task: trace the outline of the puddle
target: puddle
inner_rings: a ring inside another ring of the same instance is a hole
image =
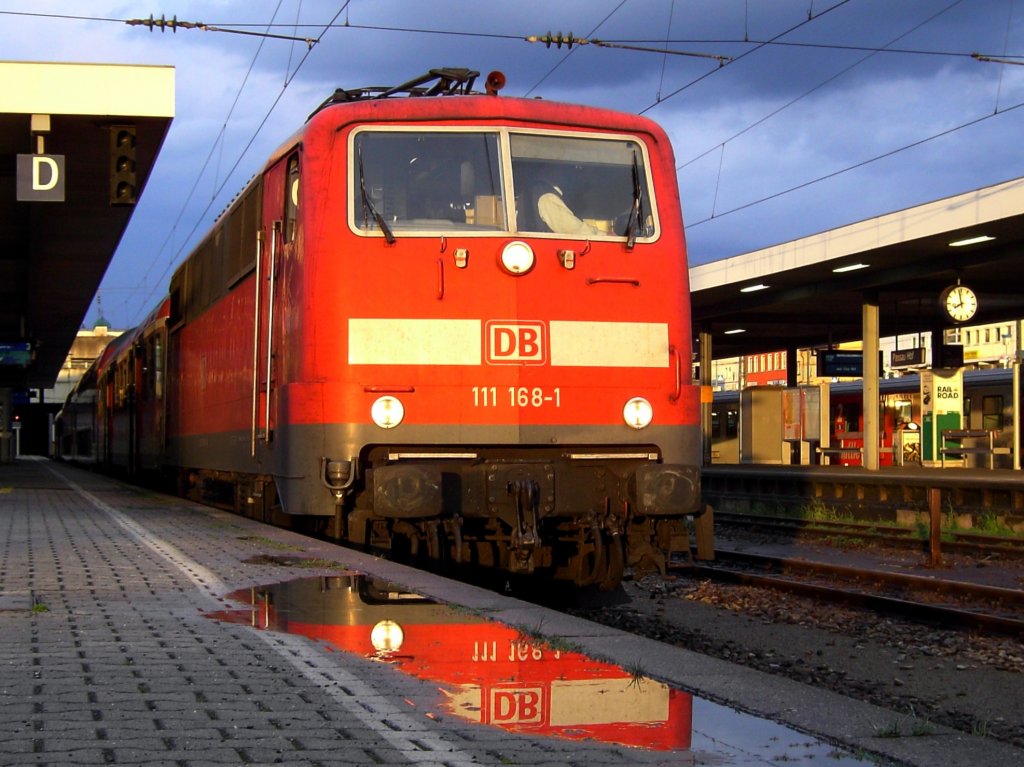
[[[731,710],[614,665],[527,637],[514,629],[404,591],[390,583],[358,575],[301,579],[234,592],[228,596],[245,607],[210,614],[215,619],[311,637],[351,654],[388,663],[410,675],[439,684],[442,695],[438,707],[462,719],[537,737],[593,740],[656,751],[684,751],[704,764],[739,765],[866,764],[822,742],[774,723]]]

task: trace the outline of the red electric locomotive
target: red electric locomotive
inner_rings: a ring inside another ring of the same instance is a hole
[[[672,150],[664,132],[650,120],[608,110],[496,96],[504,77],[489,75],[486,95],[472,92],[476,71],[437,70],[397,88],[338,90],[273,157],[172,277],[167,308],[136,333],[134,370],[161,404],[136,413],[139,423],[118,433],[139,443],[111,453],[128,468],[170,467],[197,498],[227,503],[254,516],[311,520],[339,539],[417,557],[541,574],[582,584],[615,585],[626,566],[655,567],[689,544],[684,518],[699,511],[700,436],[698,394],[690,379],[691,336],[686,255]],[[142,396],[113,398],[113,407],[140,407]]]

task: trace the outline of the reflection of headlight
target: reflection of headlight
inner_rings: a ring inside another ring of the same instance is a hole
[[[400,649],[404,641],[404,632],[400,625],[391,620],[382,620],[373,627],[370,634],[371,644],[377,652],[396,652]]]
[[[636,397],[629,400],[626,404],[623,410],[623,416],[626,424],[635,429],[642,429],[648,426],[651,422],[653,418],[653,409],[649,401],[641,397]]]
[[[527,243],[520,241],[514,241],[507,244],[504,248],[501,254],[501,263],[504,269],[510,273],[516,275],[524,274],[532,269],[534,262],[534,254],[531,248]]]
[[[371,416],[375,424],[381,428],[388,429],[398,426],[402,421],[404,417],[404,407],[400,400],[394,397],[386,395],[379,398],[374,402],[371,408]]]

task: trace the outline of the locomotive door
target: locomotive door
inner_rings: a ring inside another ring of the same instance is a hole
[[[281,362],[280,338],[281,314],[285,298],[281,278],[286,248],[290,248],[291,235],[294,231],[294,207],[292,203],[292,179],[297,179],[298,155],[292,155],[287,162],[278,163],[265,175],[256,286],[255,305],[253,428],[253,455],[258,461],[267,456],[267,451],[272,448],[276,424]],[[294,189],[297,195],[297,180]]]
[[[115,385],[113,373],[109,369],[101,379],[100,390],[98,395],[102,402],[102,406],[96,426],[100,436],[97,441],[97,454],[95,458],[97,465],[108,470],[111,466],[112,435],[114,420],[115,392]]]
[[[122,438],[125,442],[126,455],[125,459],[127,475],[130,479],[136,479],[137,443],[137,395],[135,382],[139,380],[137,376],[141,371],[141,366],[137,367],[138,358],[134,347],[129,349],[127,360],[121,365],[122,385],[124,389],[124,429],[125,433]]]

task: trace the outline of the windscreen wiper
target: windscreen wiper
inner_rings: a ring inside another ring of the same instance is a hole
[[[629,251],[634,248],[642,218],[643,198],[640,169],[636,152],[634,149],[632,174],[633,184],[633,198],[625,234],[627,238],[626,246]]]
[[[368,212],[374,220],[384,235],[387,243],[390,245],[395,243],[396,239],[390,227],[387,223],[384,218],[375,208],[366,190],[363,162],[362,148],[361,144],[358,149],[358,160],[359,182],[360,189],[363,207],[363,218],[365,223]]]

